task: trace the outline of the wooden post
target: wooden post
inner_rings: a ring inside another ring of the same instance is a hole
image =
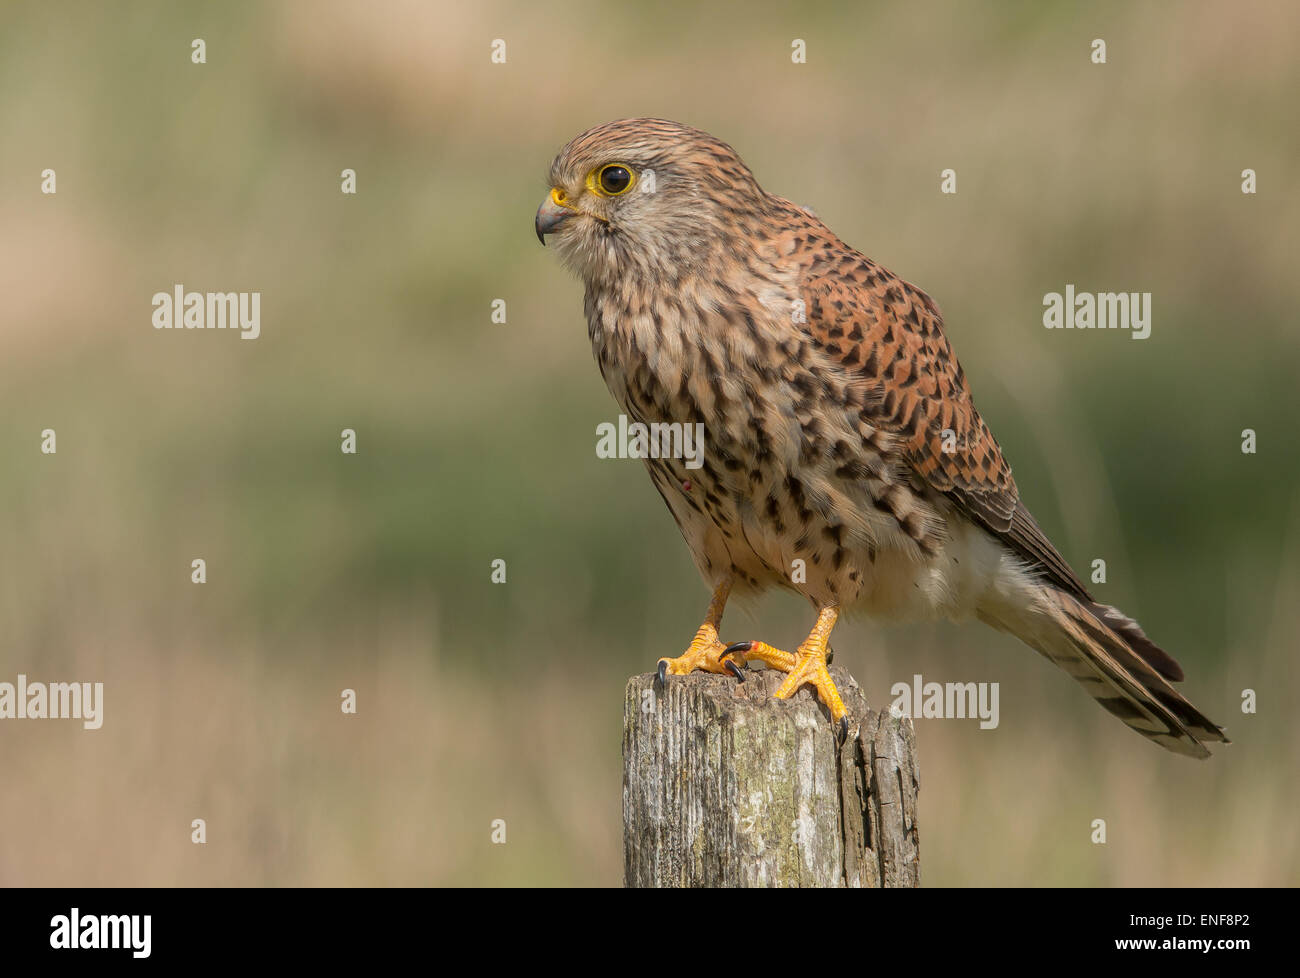
[[[746,672],[746,681],[705,673],[668,677],[664,688],[656,689],[653,673],[630,678],[626,690],[623,748],[625,885],[669,887],[810,886],[898,887],[919,885],[918,831],[916,821],[918,782],[911,720],[871,710],[856,682],[841,667],[831,670],[848,710],[849,738],[838,747],[831,722],[809,687],[787,701],[771,699],[783,676],[769,669]]]

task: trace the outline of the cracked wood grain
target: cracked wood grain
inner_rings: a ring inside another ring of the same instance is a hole
[[[898,887],[919,885],[917,810],[918,779],[912,721],[870,709],[857,683],[841,667],[831,669],[849,712],[849,736],[838,746],[829,719],[809,688],[785,702],[771,698],[782,677],[766,669],[747,673],[747,682],[705,673],[669,677],[664,689],[655,688],[653,673],[631,677],[626,688],[623,748],[625,885],[668,887],[810,886]]]

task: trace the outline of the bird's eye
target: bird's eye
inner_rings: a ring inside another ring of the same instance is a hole
[[[597,179],[597,182],[601,191],[610,196],[616,196],[624,193],[633,185],[633,176],[631,171],[626,167],[620,164],[609,164],[600,169]]]

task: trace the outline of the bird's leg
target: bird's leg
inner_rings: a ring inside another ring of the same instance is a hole
[[[718,629],[732,583],[728,576],[718,584],[713,593],[706,617],[686,651],[680,657],[659,659],[657,668],[658,680],[661,684],[667,674],[684,675],[696,670],[701,670],[716,673],[730,673],[743,680],[740,668],[744,663],[743,657],[723,658],[727,647],[719,640]]]
[[[833,606],[821,608],[815,627],[793,655],[762,642],[741,642],[728,647],[723,655],[763,661],[768,666],[788,674],[774,696],[778,698],[788,698],[805,684],[813,685],[822,703],[828,708],[833,722],[842,723],[847,711],[827,668],[828,645],[829,635],[837,620],[839,609]]]

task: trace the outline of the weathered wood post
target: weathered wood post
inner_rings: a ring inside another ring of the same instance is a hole
[[[664,688],[656,689],[653,673],[630,678],[626,689],[623,749],[625,886],[839,886],[894,887],[919,885],[917,806],[918,781],[911,720],[871,710],[856,682],[842,668],[831,669],[848,710],[849,735],[842,747],[812,690],[806,687],[786,702],[771,699],[782,675],[765,669],[746,673],[746,682],[707,673],[668,677]]]

